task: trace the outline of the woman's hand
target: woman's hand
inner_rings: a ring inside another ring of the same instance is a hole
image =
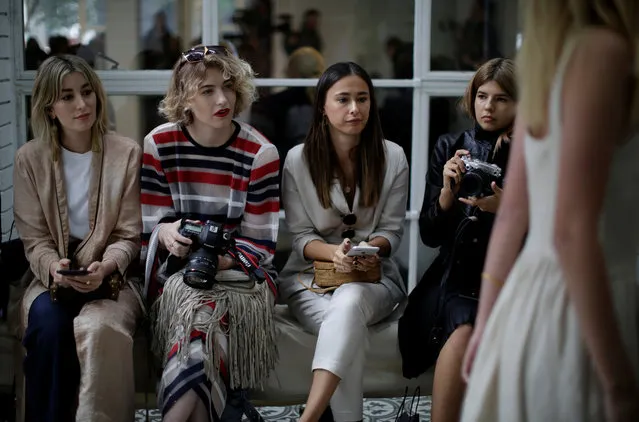
[[[181,258],[188,255],[192,241],[188,238],[182,235],[178,232],[181,223],[181,219],[172,223],[161,223],[158,234],[158,240],[161,245],[173,255]]]
[[[493,195],[487,196],[480,198],[471,197],[467,198],[459,198],[459,201],[471,206],[476,206],[482,211],[491,213],[496,214],[500,204],[503,189],[499,188],[495,182],[491,182],[491,188],[494,193]]]
[[[462,376],[463,380],[467,383],[470,377],[477,351],[483,335],[483,326],[476,325],[473,330],[473,332],[466,349],[463,360],[462,365]]]
[[[337,272],[351,272],[353,269],[353,258],[346,256],[346,253],[351,249],[352,245],[350,239],[344,239],[342,243],[338,246],[335,252],[333,257],[333,261],[335,268]]]
[[[459,190],[461,180],[466,170],[461,157],[465,155],[469,155],[469,151],[461,149],[456,151],[454,156],[445,163],[442,173],[443,175],[443,186],[440,193],[439,199],[439,204],[442,210],[448,210],[453,206],[455,197]]]
[[[607,422],[629,422],[639,420],[639,392],[635,386],[634,388],[623,389],[619,391],[611,392],[604,392],[606,419]]]
[[[116,270],[117,266],[114,261],[108,260],[102,262],[96,261],[92,263],[87,267],[88,275],[82,276],[70,276],[66,278],[75,283],[74,289],[86,293],[93,291],[99,288],[105,278]]]
[[[378,254],[373,254],[375,255],[360,257],[353,257],[353,269],[361,271],[366,271],[373,270],[379,263],[379,258]],[[358,246],[370,246],[366,241],[361,241]]]
[[[52,278],[53,282],[61,287],[70,287],[70,280],[67,280],[67,278],[56,271],[61,270],[66,270],[70,268],[71,260],[64,258],[59,261],[52,263],[50,267],[50,274]]]
[[[70,268],[71,261],[65,258],[53,264],[52,264],[50,272],[53,278],[53,282],[61,287],[68,288],[72,288],[81,293],[87,293],[95,290],[99,288],[104,278],[117,269],[116,263],[112,261],[98,262],[94,262],[86,269],[90,273],[85,276],[64,276],[57,273],[58,270]]]
[[[461,149],[456,151],[454,156],[445,163],[443,170],[443,189],[449,189],[453,194],[457,194],[459,190],[461,179],[466,171],[464,162],[462,161],[461,157],[465,155],[469,155],[469,151]]]

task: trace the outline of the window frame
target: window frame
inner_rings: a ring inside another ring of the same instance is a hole
[[[414,75],[412,79],[373,79],[375,87],[391,88],[408,87],[413,88],[412,143],[412,154],[410,166],[410,175],[411,183],[409,208],[406,213],[409,230],[404,234],[408,239],[408,290],[412,290],[419,280],[418,267],[419,261],[428,258],[419,253],[422,248],[419,233],[418,219],[422,204],[425,185],[425,176],[428,169],[428,137],[430,121],[421,117],[429,115],[430,99],[434,97],[462,96],[473,72],[449,71],[430,71],[432,0],[414,0]],[[31,92],[35,77],[35,71],[24,71],[24,29],[23,0],[9,0],[13,12],[12,33],[14,52],[17,128],[17,149],[27,137],[25,99]],[[168,86],[171,70],[109,70],[97,72],[101,79],[109,95],[162,95]],[[202,0],[202,39],[204,44],[218,44],[219,18],[218,0]],[[258,78],[255,84],[260,87],[279,87],[314,86],[318,79]]]

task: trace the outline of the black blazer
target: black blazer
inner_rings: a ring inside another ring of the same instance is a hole
[[[424,200],[419,219],[420,233],[423,243],[434,248],[440,247],[438,255],[424,274],[419,284],[410,294],[408,304],[399,322],[398,339],[403,361],[403,373],[406,378],[416,377],[428,369],[434,362],[439,352],[429,345],[429,339],[432,334],[431,329],[439,318],[440,288],[445,280],[445,295],[466,292],[478,293],[481,280],[481,274],[495,215],[466,205],[458,201],[447,211],[441,210],[438,200],[443,183],[443,166],[460,149],[469,150],[471,157],[496,164],[502,168],[502,175],[505,174],[510,146],[508,142],[502,142],[498,151],[494,152],[499,134],[487,132],[477,127],[458,134],[447,134],[440,137],[435,145],[431,158],[426,181]]]
[[[438,256],[419,282],[439,282],[442,276],[455,277],[454,282],[478,282],[494,220],[494,214],[482,211],[459,202],[455,203],[451,209],[444,211],[440,208],[438,199],[443,185],[443,166],[460,149],[467,149],[472,157],[495,164],[502,168],[502,175],[505,175],[510,147],[509,142],[502,142],[498,151],[493,153],[499,134],[484,131],[478,126],[458,134],[447,134],[440,137],[433,150],[427,175],[424,200],[419,219],[421,239],[425,245],[435,248],[440,247]],[[462,221],[471,214],[478,218],[472,225],[471,235],[466,234],[460,238],[456,237],[456,233]],[[463,275],[471,280],[458,280]],[[451,255],[455,246],[455,257]]]

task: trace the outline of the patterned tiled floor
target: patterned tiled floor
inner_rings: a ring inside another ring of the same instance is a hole
[[[402,402],[402,398],[385,398],[381,399],[365,399],[364,404],[364,421],[373,422],[394,422],[396,418],[397,412]],[[257,409],[265,420],[269,422],[296,422],[299,417],[298,410],[300,406],[288,406],[286,407],[258,407]],[[416,409],[417,402],[413,407],[413,413],[417,410],[420,422],[426,422],[430,421],[430,408],[431,406],[430,397],[421,397],[418,405]],[[158,422],[161,420],[159,411],[150,409],[148,422]],[[138,411],[136,417],[136,422],[146,422],[146,417],[145,411]],[[410,397],[407,401],[406,406],[410,406]]]

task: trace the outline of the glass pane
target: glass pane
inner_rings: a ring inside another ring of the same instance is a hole
[[[111,1],[103,0],[24,0],[25,70],[34,70],[49,55],[67,53],[80,55],[99,70],[119,69],[170,69],[182,51],[201,35],[202,0],[184,1],[172,0]]]
[[[514,57],[517,49],[519,25],[518,20],[518,0],[432,0],[431,50],[431,69],[436,71],[451,70],[472,71],[491,58],[498,57]]]
[[[326,0],[319,2],[312,0],[249,0],[242,2],[230,0],[219,0],[220,39],[232,43],[242,57],[252,64],[261,78],[282,78],[286,77],[307,78],[317,77],[314,67],[301,62],[302,68],[289,68],[289,56],[299,47],[310,46],[320,51],[327,65],[342,61],[355,61],[366,69],[374,78],[412,78],[412,56],[414,25],[414,0]],[[237,7],[238,3],[243,3],[244,7]]]
[[[298,87],[287,88],[278,87],[264,90],[258,100],[244,117],[249,122],[267,137],[271,142],[277,146],[283,164],[287,153],[294,146],[304,141],[313,117],[313,109],[311,97],[314,88]],[[383,132],[385,137],[403,147],[409,162],[411,157],[412,121],[412,104],[413,88],[377,88],[375,92],[378,103]]]

